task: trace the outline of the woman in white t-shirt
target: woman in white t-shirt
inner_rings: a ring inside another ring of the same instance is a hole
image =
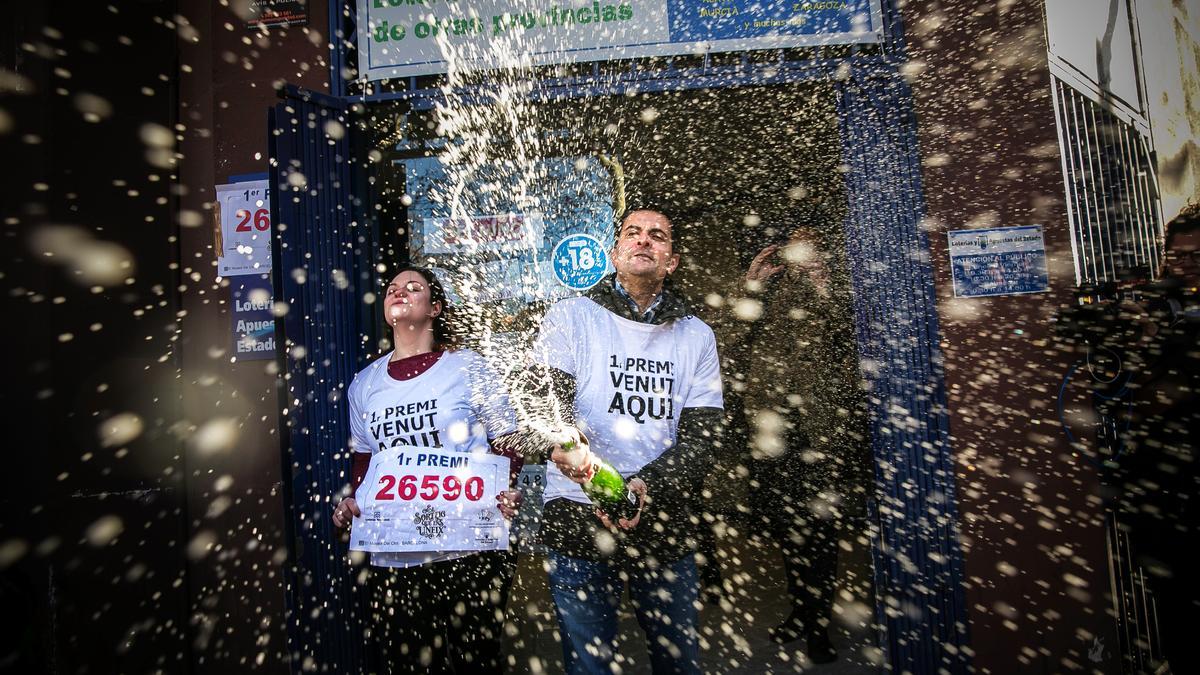
[[[513,459],[513,475],[519,470],[519,455],[505,448],[505,440],[516,431],[516,418],[505,393],[480,356],[471,350],[456,349],[444,290],[431,270],[406,265],[391,279],[384,297],[384,316],[392,331],[394,350],[357,373],[349,389],[353,490],[357,490],[366,474],[373,453],[399,445],[434,447],[466,453],[485,447]],[[514,557],[510,551],[480,552],[442,551],[415,553],[372,553],[368,593],[379,672],[502,672],[500,651],[504,609],[514,570]],[[353,496],[340,501],[333,514],[334,525],[344,529],[361,512]],[[498,509],[508,519],[514,515],[519,502],[519,492],[509,489],[496,496]],[[371,423],[398,410],[419,411],[403,425]]]

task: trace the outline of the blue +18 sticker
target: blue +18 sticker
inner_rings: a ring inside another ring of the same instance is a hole
[[[604,276],[608,266],[607,255],[602,245],[595,237],[585,234],[572,234],[563,239],[555,246],[552,256],[553,267],[556,279],[563,285],[576,290],[585,290],[597,284]]]

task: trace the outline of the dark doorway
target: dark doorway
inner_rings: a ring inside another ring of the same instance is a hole
[[[397,169],[384,184],[384,236],[395,235],[393,250],[428,258],[421,244],[422,221],[445,192],[435,185],[405,178],[415,158],[436,156],[464,138],[490,135],[493,142],[476,157],[481,175],[502,164],[509,182],[527,178],[523,195],[535,205],[566,198],[562,175],[551,180],[533,164],[549,157],[573,160],[580,177],[593,168],[595,157],[616,160],[604,198],[627,208],[656,207],[668,211],[676,220],[676,248],[683,260],[674,281],[691,299],[699,314],[717,329],[722,351],[735,352],[738,345],[722,338],[736,298],[747,294],[740,282],[753,256],[768,243],[785,243],[796,228],[809,230],[821,241],[840,286],[841,311],[850,316],[849,284],[843,237],[847,200],[841,168],[841,143],[834,86],[824,83],[715,89],[573,99],[520,105],[498,111],[482,106],[457,118],[451,139],[432,133],[441,127],[433,113],[399,114],[381,107],[375,118],[388,147],[379,148]],[[738,445],[754,435],[748,428],[729,450],[711,479],[716,550],[709,553],[729,592],[708,607],[705,631],[714,668],[745,667],[749,673],[788,658],[803,663],[804,640],[780,646],[770,642],[766,631],[788,615],[787,589],[778,544],[769,536],[752,536],[763,508],[751,506],[762,463],[751,472],[750,449]],[[866,497],[873,492],[865,430],[857,448],[860,471],[839,506],[848,523],[828,545],[840,552],[831,628],[843,662],[868,670],[883,663],[876,636],[871,542],[866,529]],[[554,624],[541,566],[534,557],[523,565],[509,613],[520,634],[511,644],[517,664],[535,656],[553,663],[559,655],[549,631]],[[516,330],[518,343],[534,333],[542,302],[521,308],[514,323],[511,303],[498,303],[480,313],[494,328]],[[469,207],[483,214],[521,210],[519,199],[500,188],[486,196],[468,196]],[[731,360],[727,365],[728,405],[740,415],[744,391],[755,387]],[[482,261],[472,259],[450,273],[475,274]],[[845,334],[844,353],[857,354],[852,330]],[[804,308],[776,305],[771,311],[791,314]],[[720,630],[721,623],[737,625],[734,636]],[[398,145],[393,132],[399,126],[408,132]]]

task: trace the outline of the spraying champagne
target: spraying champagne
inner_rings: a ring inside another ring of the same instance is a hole
[[[638,515],[640,507],[638,496],[629,490],[625,479],[611,464],[591,451],[586,436],[576,430],[567,431],[568,438],[558,444],[568,455],[568,461],[576,470],[587,466],[590,459],[589,476],[581,485],[584,492],[596,507],[605,512],[614,522],[619,519],[631,520]]]

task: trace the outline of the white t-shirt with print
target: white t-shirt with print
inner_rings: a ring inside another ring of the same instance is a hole
[[[577,425],[589,439],[591,449],[625,476],[632,475],[675,444],[680,412],[685,408],[700,407],[723,408],[722,387],[715,339],[712,329],[698,318],[688,317],[658,325],[637,322],[620,317],[591,300],[583,297],[559,301],[545,314],[533,351],[533,360],[575,376],[576,382],[575,412]],[[549,464],[544,501],[562,497],[585,503],[589,501],[582,489]]]
[[[490,453],[489,440],[516,431],[516,417],[499,379],[479,354],[468,349],[445,353],[423,373],[409,380],[396,380],[386,370],[393,353],[377,359],[357,374],[350,385],[348,394],[351,433],[350,446],[353,451],[374,454],[383,449],[401,445],[438,448],[465,453]],[[407,567],[461,557],[470,552],[443,551],[439,552],[372,553],[371,565],[390,567]]]

